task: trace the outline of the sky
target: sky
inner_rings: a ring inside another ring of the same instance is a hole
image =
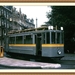
[[[36,24],[36,17],[37,19],[37,27],[41,27],[40,26],[45,24],[46,23],[43,23],[48,21],[47,15],[46,17],[47,13],[47,12],[51,11],[51,8],[47,6],[13,6],[17,8],[16,9],[18,12],[20,7],[21,8],[21,12],[27,15],[27,18],[32,19],[33,17],[35,26]]]

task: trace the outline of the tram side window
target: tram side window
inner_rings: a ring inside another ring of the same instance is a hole
[[[16,39],[16,44],[22,44],[22,39],[23,41],[22,36],[17,36]]]
[[[32,36],[31,35],[28,35],[24,36],[24,44],[32,44]]]
[[[9,40],[9,44],[15,44],[15,37],[10,37]]]

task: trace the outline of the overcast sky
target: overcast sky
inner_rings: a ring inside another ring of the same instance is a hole
[[[46,16],[47,14],[45,13],[51,11],[51,9],[47,6],[13,6],[17,8],[17,10],[18,12],[20,7],[22,12],[23,13],[27,15],[27,18],[31,18],[29,19],[33,18],[34,19],[34,23],[36,26],[36,17],[38,19],[37,22],[37,27],[40,27],[43,23],[44,25],[44,22],[48,21],[47,17]]]

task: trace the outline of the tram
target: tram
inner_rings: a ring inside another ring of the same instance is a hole
[[[64,34],[63,30],[56,30],[48,29],[48,27],[38,27],[40,28],[25,29],[26,30],[13,31],[9,32],[8,36],[5,37],[6,41],[5,39],[5,45],[6,43],[5,48],[5,52],[8,53],[17,53],[22,54],[26,55],[24,54],[28,55],[39,56],[43,57],[58,58],[62,58],[64,55],[64,40],[63,36],[64,38]]]

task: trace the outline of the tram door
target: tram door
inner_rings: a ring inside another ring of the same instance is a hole
[[[36,37],[36,54],[37,56],[41,56],[42,52],[40,51],[42,51],[42,47],[41,38],[41,34],[37,34]]]

